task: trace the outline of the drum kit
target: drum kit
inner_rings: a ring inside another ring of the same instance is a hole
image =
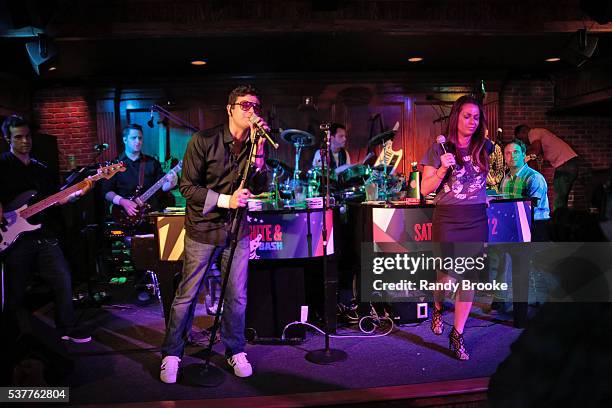
[[[326,176],[320,167],[315,167],[305,172],[299,169],[300,158],[304,148],[312,148],[315,143],[315,137],[310,133],[296,129],[287,129],[281,132],[281,139],[295,148],[295,164],[293,168],[282,161],[271,157],[265,161],[272,171],[272,175],[269,190],[275,208],[306,208],[312,199],[324,196],[325,192],[324,184]],[[336,169],[329,170],[330,194],[335,202],[360,202],[370,199],[376,200],[393,192],[397,193],[404,185],[403,178],[390,176],[389,170],[397,168],[387,164],[386,157],[381,168],[373,168],[362,163],[345,166],[338,173]],[[381,144],[393,139],[396,131],[388,131],[375,136],[369,143],[370,147]],[[366,193],[366,186],[376,184],[379,193],[373,197]],[[382,152],[387,152],[386,145]],[[387,191],[387,185],[392,186]]]

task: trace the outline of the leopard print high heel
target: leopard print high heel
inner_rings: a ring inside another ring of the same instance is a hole
[[[431,321],[431,329],[433,333],[437,335],[441,335],[442,334],[444,330],[442,314],[442,309],[438,310],[434,303],[433,310]]]
[[[465,347],[463,334],[461,334],[453,327],[449,336],[449,349],[454,352],[456,358],[463,361],[468,360],[470,357]]]

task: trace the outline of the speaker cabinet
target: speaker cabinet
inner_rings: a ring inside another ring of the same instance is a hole
[[[56,47],[49,39],[44,36],[39,36],[39,38],[26,43],[26,48],[33,68],[38,75],[42,72],[48,71],[50,67],[56,63],[57,51]]]
[[[277,339],[281,337],[284,328],[289,322],[300,321],[301,307],[305,305],[304,284],[304,267],[300,265],[294,266],[288,266],[277,261],[256,261],[249,264],[249,270],[246,318],[246,331],[247,339],[254,341],[273,338]],[[287,330],[285,338],[304,338],[305,332],[304,327],[296,326]]]
[[[562,60],[577,67],[580,67],[591,58],[595,51],[598,41],[598,37],[587,36],[587,33],[585,29],[580,29],[571,37],[568,43],[562,52],[561,56]]]

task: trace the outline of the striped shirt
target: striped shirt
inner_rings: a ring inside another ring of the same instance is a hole
[[[535,207],[534,216],[534,220],[546,220],[550,218],[549,213],[549,206],[547,192],[548,188],[545,178],[538,172],[530,167],[526,163],[514,176],[509,171],[504,177],[501,184],[501,190],[502,194],[515,197],[528,197],[537,198],[538,202]]]

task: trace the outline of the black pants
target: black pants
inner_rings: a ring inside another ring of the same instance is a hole
[[[74,326],[75,320],[72,299],[72,291],[70,269],[56,238],[48,238],[37,232],[31,232],[21,237],[5,252],[3,261],[4,267],[5,301],[5,318],[17,325],[19,331],[26,333],[31,331],[29,327],[29,315],[25,306],[25,296],[28,279],[34,270],[38,270],[40,276],[53,290],[55,305],[55,318],[56,328],[62,333],[69,331]]]
[[[578,158],[574,157],[562,165],[555,169],[553,180],[553,184],[555,193],[553,210],[555,211],[560,208],[567,207],[569,194],[571,190],[572,186],[578,175]]]

